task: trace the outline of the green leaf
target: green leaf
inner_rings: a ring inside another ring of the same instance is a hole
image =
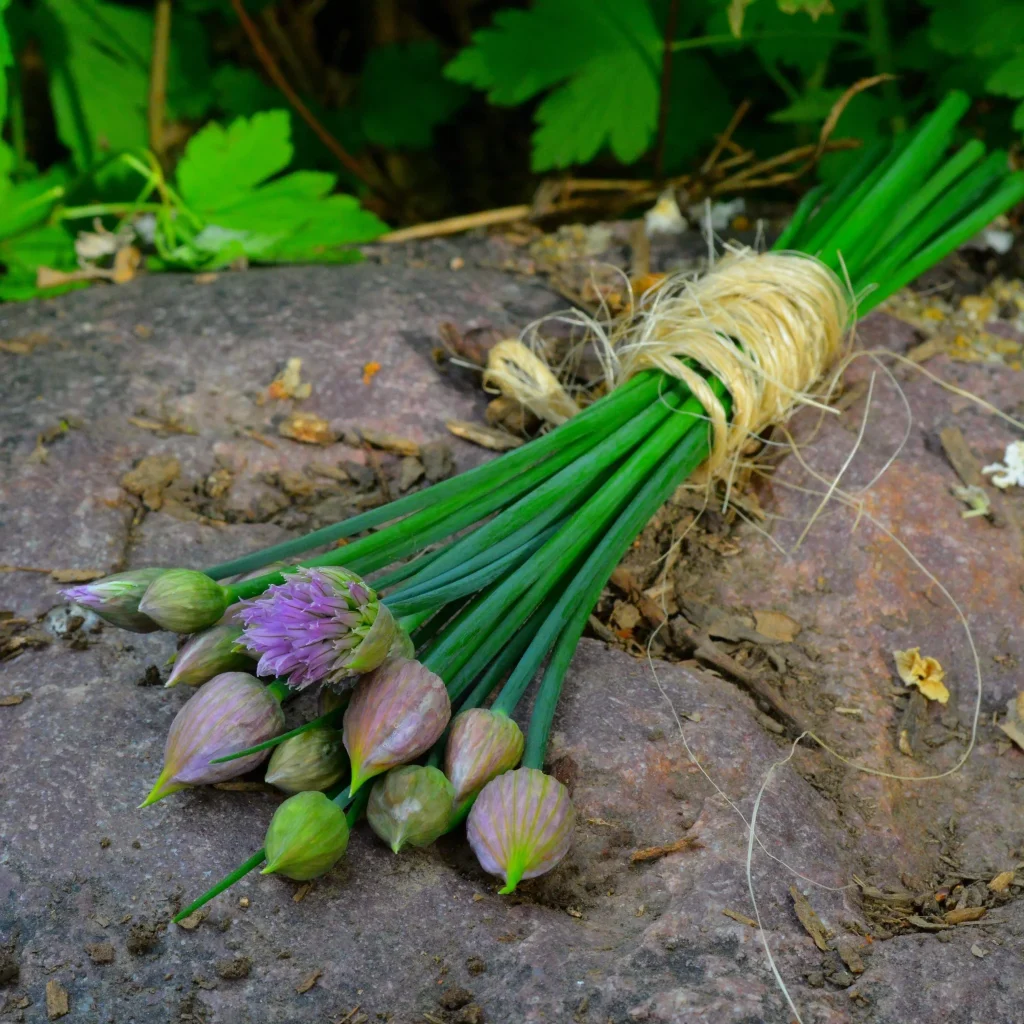
[[[378,237],[388,227],[373,214],[362,209],[354,196],[329,195],[337,180],[333,174],[313,171],[298,171],[275,178],[288,164],[292,156],[288,112],[277,109],[234,120],[227,128],[212,122],[190,140],[177,171],[178,188],[190,211],[204,221],[206,226],[183,241],[168,240],[156,264],[194,269],[221,267],[242,257],[259,262],[347,262],[360,257],[351,250],[341,248]]]
[[[395,44],[375,48],[369,54],[360,80],[359,103],[362,130],[371,142],[391,148],[424,148],[431,144],[433,128],[447,120],[466,100],[465,90],[443,77],[440,49],[434,41],[418,41],[407,44]]]
[[[988,78],[985,84],[988,90],[999,95],[1004,95],[1016,99],[1024,98],[1024,52],[1020,52],[996,68]]]
[[[282,109],[255,114],[251,119],[237,118],[226,129],[213,121],[191,138],[177,169],[177,179],[183,198],[199,214],[212,213],[246,197],[256,185],[285,168],[291,160],[292,151],[288,113]]]
[[[7,110],[7,69],[14,66],[14,57],[9,34],[5,25],[4,16],[4,11],[10,4],[11,0],[0,0],[0,127],[2,129]]]
[[[1014,113],[1012,123],[1014,128],[1021,131],[1024,131],[1024,101],[1018,105]]]
[[[149,11],[96,0],[43,0],[34,11],[34,31],[41,44],[49,75],[49,87],[58,134],[79,168],[91,168],[110,152],[143,148],[148,142],[146,111],[154,19]],[[212,98],[204,32],[187,14],[174,14],[168,73],[168,117],[201,118]]]
[[[533,170],[542,171],[588,161],[606,144],[621,162],[634,162],[649,148],[657,120],[658,82],[662,45],[660,33],[646,0],[540,0],[528,11],[499,11],[491,28],[474,33],[472,44],[444,69],[449,78],[487,91],[491,103],[513,106],[557,85],[537,109],[538,128],[534,135]]]
[[[671,174],[682,171],[687,160],[707,152],[709,140],[727,124],[733,111],[733,105],[727,89],[704,57],[691,51],[676,54],[673,61],[664,155],[664,169]]]
[[[73,282],[52,288],[40,289],[36,286],[36,272],[39,267],[44,266],[57,270],[69,271],[74,269],[77,264],[72,235],[58,225],[44,225],[32,231],[0,240],[0,261],[6,270],[0,277],[0,300],[21,300],[39,296],[50,296],[84,286],[85,282]]]
[[[787,107],[770,115],[769,120],[775,123],[819,124],[825,120],[835,103],[843,93],[843,89],[811,89],[794,101]]]
[[[834,9],[830,0],[777,0],[778,9],[784,14],[791,15],[803,12],[809,15],[812,20],[816,22],[821,15],[834,13]]]
[[[46,220],[57,202],[63,197],[67,176],[63,168],[58,166],[44,174],[18,184],[13,183],[6,175],[13,163],[13,154],[7,147],[0,144],[0,194],[0,239],[17,235]]]

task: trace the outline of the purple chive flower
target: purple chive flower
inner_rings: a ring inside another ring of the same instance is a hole
[[[167,570],[157,568],[147,568],[115,574],[83,585],[74,586],[63,590],[62,595],[67,601],[93,611],[104,621],[129,631],[144,633],[158,630],[160,626],[150,617],[139,611],[139,604],[148,587]]]
[[[442,679],[416,660],[393,658],[361,680],[354,691],[343,720],[343,738],[351,763],[350,789],[353,793],[368,779],[398,765],[414,760],[430,748],[442,734],[451,714],[449,697]]]
[[[248,673],[228,672],[214,677],[183,705],[173,721],[166,740],[163,771],[141,807],[147,806],[187,786],[221,782],[242,775],[262,762],[269,754],[269,749],[219,764],[210,764],[214,759],[249,748],[281,734],[284,727],[284,715],[279,702],[271,690]]]
[[[258,674],[287,676],[289,685],[301,689],[318,682],[336,683],[349,674],[373,671],[386,658],[397,631],[393,617],[371,587],[356,574],[339,567],[296,568],[282,584],[270,586],[262,596],[242,603],[240,616],[245,626],[242,642],[259,659]]]
[[[503,878],[506,884],[498,892],[505,894],[514,891],[520,880],[536,877],[550,870],[565,856],[571,843],[575,814],[566,787],[550,776],[536,769],[524,767],[504,774],[488,783],[480,793],[470,812],[467,824],[468,840],[482,867],[489,873]]]
[[[445,773],[454,787],[456,804],[460,804],[477,793],[488,782],[516,766],[522,756],[525,743],[522,732],[517,724],[504,713],[481,708],[472,708],[457,715],[452,722],[445,755]]]

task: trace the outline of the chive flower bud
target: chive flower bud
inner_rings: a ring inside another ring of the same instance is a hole
[[[273,816],[265,838],[264,846],[267,862],[261,874],[276,873],[297,881],[306,881],[326,873],[344,854],[348,844],[349,828],[346,816],[340,807],[320,792],[309,791],[297,794],[284,801]]]
[[[521,880],[536,877],[552,869],[565,855],[571,843],[575,814],[567,789],[554,778],[536,769],[524,767],[504,774],[488,783],[479,794],[470,812],[467,823],[468,840],[482,867],[488,872],[506,880],[499,893],[512,893]]]
[[[230,607],[218,623],[190,636],[175,656],[171,672],[165,685],[170,688],[182,683],[197,687],[223,672],[244,671],[252,672],[256,667],[255,661],[245,651],[237,648],[244,628],[237,619],[239,604]]]
[[[343,719],[343,738],[351,763],[350,792],[355,793],[364,781],[395,766],[414,760],[430,748],[442,734],[450,718],[450,702],[443,680],[417,661],[398,658],[390,659],[358,683]]]
[[[337,683],[348,674],[370,672],[386,659],[398,629],[388,608],[380,602],[374,590],[359,576],[341,567],[298,568],[281,584],[272,586],[260,597],[244,602],[240,613],[245,626],[243,642],[252,653],[260,656],[259,674],[288,676],[290,686],[303,688],[317,682]]]
[[[265,781],[288,793],[293,794],[306,791],[324,791],[339,781],[348,767],[340,731],[329,727],[321,726],[309,729],[282,742],[274,748],[266,772]]]
[[[396,854],[406,845],[421,847],[429,845],[446,831],[454,808],[454,790],[451,783],[439,769],[429,766],[407,765],[392,769],[373,786],[367,807],[367,818],[372,829]]]
[[[132,632],[145,633],[152,632],[161,628],[153,619],[139,611],[139,604],[150,585],[167,570],[156,568],[145,568],[115,574],[89,583],[64,589],[61,593],[66,600],[94,612],[106,622]]]
[[[284,715],[279,702],[271,690],[248,673],[232,672],[218,675],[199,690],[181,708],[172,723],[165,746],[163,771],[141,807],[147,806],[187,786],[220,782],[242,775],[263,761],[268,755],[268,751],[261,751],[221,764],[210,764],[213,759],[243,750],[272,738],[284,730]]]
[[[230,603],[230,594],[228,590],[201,572],[185,569],[166,570],[148,587],[138,608],[164,629],[180,633],[192,633],[214,624],[223,616]]]
[[[445,761],[445,773],[453,785],[457,805],[473,796],[489,782],[516,766],[522,757],[525,743],[523,733],[517,724],[504,713],[480,708],[472,708],[462,712],[453,719],[446,748]]]

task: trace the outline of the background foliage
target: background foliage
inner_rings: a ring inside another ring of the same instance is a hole
[[[214,0],[0,0],[0,298],[17,298],[79,286],[98,276],[131,275],[128,250],[155,269],[211,270],[241,262],[344,261],[355,257],[347,246],[377,237],[391,225],[528,200],[540,174],[568,172],[648,178],[684,170],[709,149],[742,98],[754,101],[737,139],[766,157],[814,138],[833,103],[849,84],[866,75],[891,71],[897,78],[852,100],[836,131],[866,140],[897,131],[954,85],[977,98],[968,129],[992,144],[1015,147],[1024,126],[1024,0],[535,0],[531,4],[481,0],[388,0],[358,5],[312,0]],[[304,119],[276,80],[272,66],[309,115]],[[848,154],[833,154],[821,170],[835,175]]]

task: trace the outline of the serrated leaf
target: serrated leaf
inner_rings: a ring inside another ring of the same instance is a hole
[[[186,241],[164,245],[157,265],[212,269],[229,264],[242,257],[255,262],[346,262],[360,257],[341,247],[373,239],[388,229],[374,214],[362,209],[354,196],[329,195],[337,180],[334,175],[315,171],[300,171],[274,178],[288,163],[292,153],[287,112],[278,109],[235,120],[226,128],[213,122],[192,138],[177,171],[179,190],[190,211],[206,223]]]
[[[430,145],[434,127],[448,119],[462,104],[467,96],[465,90],[443,76],[440,49],[434,41],[418,41],[407,44],[395,44],[373,48],[369,54],[360,80],[359,93],[360,124],[365,135],[372,143],[392,148],[422,148]]]
[[[185,202],[198,213],[209,214],[246,198],[253,188],[288,165],[292,156],[288,113],[282,109],[255,114],[251,119],[238,118],[225,128],[213,121],[191,138],[177,169],[178,184]]]
[[[485,89],[492,104],[518,104],[544,90],[557,86],[538,107],[532,168],[543,171],[589,160],[606,144],[622,162],[635,161],[650,145],[657,117],[659,70],[663,43],[646,0],[540,0],[528,11],[499,11],[491,28],[474,33],[472,45],[447,66],[445,73],[453,79]]]
[[[49,74],[49,87],[58,134],[80,168],[92,167],[108,153],[144,147],[147,143],[146,109],[153,28],[153,16],[146,10],[95,0],[43,0],[33,12],[34,32],[39,39]],[[205,35],[195,21],[186,15],[176,15],[172,22],[172,36],[168,75],[168,116],[200,117],[211,101]]]
[[[1016,99],[1024,98],[1024,52],[1021,52],[998,66],[987,79],[986,86],[988,90],[999,95],[1004,95]]]

